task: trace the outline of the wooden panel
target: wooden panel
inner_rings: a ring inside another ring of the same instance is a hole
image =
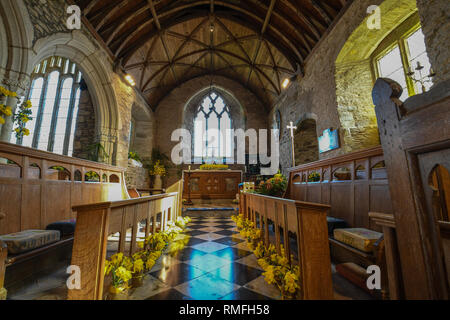
[[[21,219],[21,230],[37,229],[41,228],[41,191],[42,186],[38,184],[29,184],[24,186],[24,191],[21,206],[22,204],[21,211],[23,214],[20,215]]]
[[[444,81],[436,85],[429,92],[409,98],[403,103],[399,100],[402,90],[399,84],[389,79],[378,79],[373,90],[373,96],[382,145],[385,152],[386,169],[390,181],[394,182],[389,185],[393,208],[396,228],[396,238],[399,254],[405,299],[450,299],[450,286],[446,272],[446,263],[443,259],[442,239],[433,206],[433,193],[429,189],[429,173],[432,168],[443,161],[447,161],[450,148],[450,130],[447,122],[450,117],[450,99],[448,95],[450,88],[450,81]]]
[[[181,208],[180,204],[175,200],[181,199],[177,193],[172,193],[155,196],[144,197],[120,201],[104,202],[79,206],[73,208],[77,213],[77,222],[72,259],[72,264],[80,266],[82,277],[81,289],[70,290],[68,296],[69,300],[99,300],[103,299],[104,280],[104,268],[106,253],[107,240],[108,236],[119,231],[121,231],[119,247],[119,251],[127,255],[131,255],[136,251],[138,212],[145,212],[144,208],[156,207],[164,211],[173,211],[172,218],[179,216],[181,212],[176,212],[177,208]],[[125,246],[126,232],[128,228],[133,228],[131,239],[130,250]]]
[[[4,163],[0,163],[0,212],[5,213],[5,218],[0,225],[0,234],[7,234],[34,228],[43,229],[50,223],[76,217],[71,209],[73,205],[79,205],[107,200],[128,198],[123,177],[124,169],[103,164],[59,155],[6,143],[0,141],[0,157],[10,159],[23,167],[21,177],[11,178],[12,172],[17,176],[18,168]],[[60,176],[57,170],[48,170],[53,166],[60,166],[66,168],[71,174],[65,178],[73,180],[75,171],[79,170],[82,176],[88,171],[95,171],[109,175],[113,174],[119,177],[119,183],[93,183],[57,180],[64,177]],[[30,166],[35,163],[39,168]]]
[[[373,148],[352,153],[303,165],[290,169],[290,176],[287,197],[291,199],[331,205],[330,216],[343,219],[351,226],[380,230],[379,226],[370,223],[368,212],[373,211],[392,213],[392,205],[389,190],[389,185],[385,175],[385,168],[371,168],[384,160],[381,146]],[[307,182],[298,183],[294,182],[294,177],[307,177],[312,172],[322,173],[320,182]],[[334,171],[341,168],[349,169],[348,177],[344,174],[340,174],[340,178],[350,178],[350,180],[340,181],[329,181],[335,179]]]
[[[275,237],[269,237],[267,230],[267,225],[258,224],[259,228],[263,229],[264,242],[274,244],[280,254],[281,243],[283,243],[290,263],[296,263],[291,260],[291,254],[296,250],[290,247],[291,243],[288,239],[288,230],[297,236],[297,251],[298,255],[297,262],[300,268],[302,285],[302,299],[332,299],[333,295],[331,272],[331,266],[326,215],[331,207],[325,205],[296,201],[241,192],[240,212],[246,218],[255,222],[255,211],[260,221],[271,220],[275,226]],[[284,230],[280,234],[280,228]]]
[[[225,170],[221,171],[202,171],[198,170],[189,172],[185,171],[183,175],[185,181],[183,197],[188,199],[189,195],[191,199],[234,199],[238,191],[238,186],[242,181],[242,172],[240,171]],[[189,181],[192,181],[191,185],[190,196],[189,194]],[[230,182],[234,180],[234,184]],[[195,184],[195,188],[191,187]]]
[[[352,204],[354,200],[352,196],[353,189],[353,185],[349,183],[344,182],[340,183],[330,184],[331,194],[331,205],[333,216],[337,218],[344,219],[351,226],[355,225],[354,224],[353,206]]]
[[[20,214],[21,208],[20,206],[22,194],[22,189],[20,184],[12,184],[4,183],[0,182],[0,212],[5,214],[5,218],[1,221],[0,226],[0,234],[12,233],[21,231],[21,218]]]

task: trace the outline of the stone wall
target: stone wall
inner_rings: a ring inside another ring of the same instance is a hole
[[[128,167],[125,173],[125,178],[128,190],[129,189],[148,189],[150,186],[150,178],[148,172],[148,170],[144,168],[131,166],[128,166]]]
[[[340,135],[343,154],[358,150],[375,146],[380,144],[377,122],[371,95],[373,86],[373,80],[371,70],[371,60],[365,60],[360,62],[336,65],[336,81],[337,109],[340,120]]]
[[[302,121],[299,125],[294,135],[294,141],[295,155],[296,165],[299,165],[312,162],[319,160],[319,152],[318,139],[316,129],[316,122],[312,119]]]
[[[450,1],[446,0],[417,0],[417,5],[426,42],[428,55],[432,66],[437,75],[434,79],[434,84],[440,83],[450,79],[450,52],[449,48],[450,40]]]
[[[283,126],[281,132],[280,161],[284,170],[291,166],[291,159],[290,134],[286,127],[289,122],[298,123],[307,118],[317,119],[317,135],[321,136],[323,131],[329,128],[339,129],[341,148],[320,155],[321,160],[350,152],[370,147],[379,143],[378,133],[371,95],[374,81],[370,72],[370,66],[367,58],[385,36],[395,28],[394,22],[400,24],[403,20],[398,17],[392,16],[392,12],[406,12],[411,15],[415,10],[415,0],[361,0],[353,2],[335,25],[329,30],[327,35],[321,40],[306,61],[305,74],[290,85],[280,97],[275,105],[274,111],[278,109],[281,113]],[[359,26],[362,26],[361,33],[356,35],[364,41],[374,40],[372,45],[365,48],[351,48],[342,55],[346,56],[356,55],[350,60],[357,63],[335,65],[339,55],[348,40]],[[382,11],[382,30],[369,30],[364,24],[367,17],[367,8],[372,5],[381,5]],[[268,118],[273,122],[273,112]],[[423,24],[434,22],[424,20]],[[433,56],[433,48],[429,53]],[[445,50],[441,42],[440,46]],[[439,47],[435,42],[434,46]]]
[[[73,157],[84,159],[88,159],[89,152],[88,147],[96,142],[95,131],[95,113],[92,101],[88,90],[82,90],[80,96],[79,107],[74,140],[73,153]]]

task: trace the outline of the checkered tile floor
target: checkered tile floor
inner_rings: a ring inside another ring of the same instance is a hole
[[[188,226],[186,233],[178,237],[176,241],[183,241],[188,244],[181,250],[173,254],[164,254],[149,274],[145,277],[143,286],[136,289],[130,293],[130,299],[169,300],[257,300],[282,299],[276,287],[266,284],[262,275],[263,271],[258,265],[255,257],[252,252],[248,250],[244,240],[237,231],[234,222],[229,218],[194,218]]]

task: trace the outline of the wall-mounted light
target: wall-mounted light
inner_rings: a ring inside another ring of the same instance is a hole
[[[214,32],[215,28],[214,24],[211,24],[210,27],[210,32]]]
[[[287,78],[283,81],[282,86],[285,90],[286,89],[290,82],[290,80],[291,79]]]
[[[127,81],[130,86],[134,87],[136,84],[136,83],[132,76],[128,74],[125,75],[125,80]]]

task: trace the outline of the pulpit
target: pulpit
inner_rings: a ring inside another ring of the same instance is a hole
[[[238,192],[238,186],[242,181],[242,171],[234,170],[197,170],[193,171],[183,171],[183,178],[185,182],[183,198],[198,199],[235,199]]]

